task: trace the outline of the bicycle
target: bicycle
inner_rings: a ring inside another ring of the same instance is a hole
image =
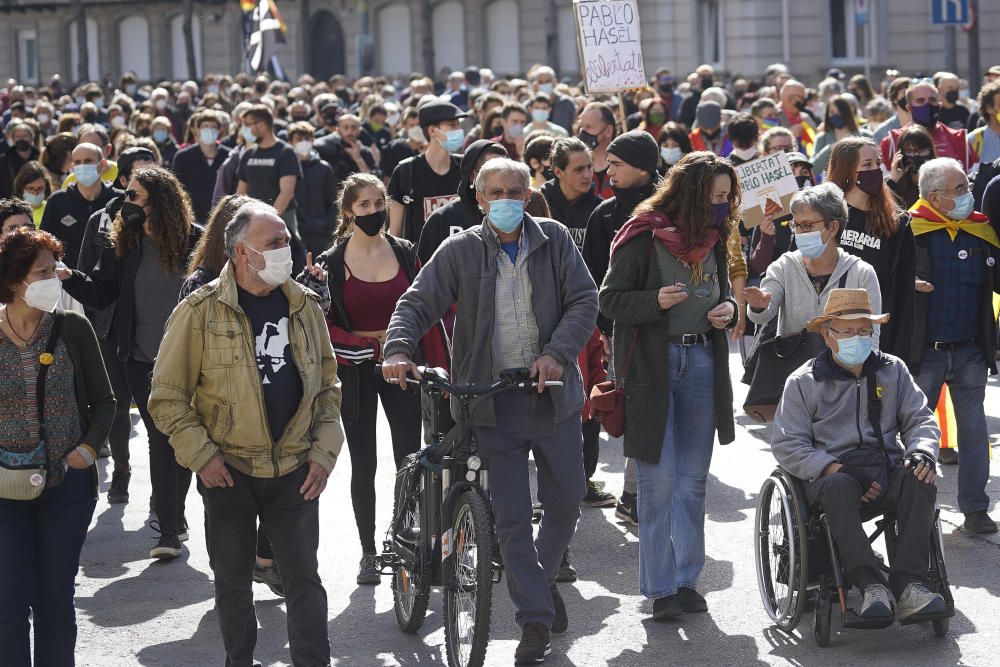
[[[398,471],[395,484],[393,517],[377,563],[382,574],[391,574],[395,616],[402,631],[413,634],[423,625],[432,586],[444,589],[444,623],[447,660],[450,667],[480,667],[484,662],[489,633],[493,584],[501,582],[503,567],[496,538],[488,481],[488,461],[480,457],[472,417],[486,399],[511,390],[529,391],[538,389],[526,368],[504,370],[499,380],[489,385],[451,385],[444,370],[419,366],[421,380],[407,378],[408,383],[420,386],[423,394],[432,400],[431,443],[419,452],[410,455]],[[449,420],[437,409],[446,393],[459,401],[459,423],[445,434],[439,426]],[[546,387],[563,385],[560,381],[546,381]]]

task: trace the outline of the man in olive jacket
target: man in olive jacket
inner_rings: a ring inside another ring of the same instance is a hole
[[[336,364],[325,321],[315,295],[292,280],[288,228],[272,207],[257,202],[241,207],[224,232],[228,262],[219,278],[184,299],[170,316],[154,369],[149,408],[158,428],[168,435],[179,463],[198,473],[198,485],[206,511],[206,534],[215,574],[216,605],[228,665],[252,665],[257,626],[251,590],[258,517],[269,538],[286,591],[291,658],[294,665],[329,665],[326,594],[318,573],[317,553],[319,538],[318,501],[343,443]]]

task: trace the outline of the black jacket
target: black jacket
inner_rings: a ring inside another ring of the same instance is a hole
[[[115,189],[116,195],[104,208],[94,213],[87,222],[76,268],[83,273],[88,274],[92,273],[101,261],[105,249],[111,245],[110,234],[114,218],[117,214],[123,202],[120,191]],[[99,309],[85,306],[86,315],[90,320],[98,337],[102,340],[107,340],[111,331],[115,307],[115,302],[106,307]]]
[[[171,169],[177,178],[186,188],[190,196],[197,222],[206,224],[212,207],[213,192],[219,170],[229,156],[231,149],[219,144],[214,158],[210,164],[198,144],[183,148],[176,153],[172,161]]]
[[[76,268],[85,231],[89,219],[94,213],[103,209],[112,198],[121,193],[105,181],[97,197],[92,201],[87,200],[80,194],[77,183],[70,184],[66,190],[53,193],[47,200],[39,229],[52,233],[64,244],[64,262],[71,268]]]
[[[342,182],[349,176],[359,171],[355,162],[347,153],[340,136],[334,133],[325,136],[314,141],[314,149],[318,152],[319,156],[329,164],[333,170],[338,182]],[[370,172],[381,178],[381,173],[377,166],[372,153],[370,149],[359,142],[361,155]]]
[[[116,304],[113,317],[114,332],[119,359],[128,360],[132,354],[134,333],[135,283],[142,252],[141,241],[122,257],[117,256],[113,245],[109,243],[102,250],[99,267],[91,271],[90,276],[79,270],[73,270],[73,276],[63,282],[63,287],[69,294],[89,308],[100,309]],[[203,228],[195,223],[189,235],[187,251],[181,261],[182,271],[186,269],[188,260],[203,232]]]
[[[540,189],[548,202],[552,218],[562,223],[568,228],[573,239],[579,250],[583,247],[584,239],[590,216],[602,200],[592,189],[571,204],[563,195],[557,179],[553,179],[544,183]]]
[[[296,205],[296,214],[300,233],[310,237],[321,237],[331,239],[337,223],[337,183],[334,172],[329,163],[319,157],[317,152],[313,151],[309,158],[300,162],[303,178],[297,180],[295,193]]]
[[[472,185],[472,174],[478,161],[487,147],[495,147],[499,145],[489,140],[478,140],[469,145],[461,160],[460,167],[461,177],[457,199],[436,210],[431,214],[421,230],[417,248],[417,254],[422,264],[426,264],[439,246],[450,236],[482,223],[483,217],[476,198],[476,193]]]
[[[631,217],[634,210],[638,204],[653,194],[662,180],[657,173],[649,183],[635,188],[616,190],[616,196],[603,201],[592,212],[587,223],[586,232],[582,251],[583,257],[596,285],[600,288],[610,263],[610,246],[616,234]],[[598,326],[605,335],[611,335],[613,323],[601,314],[598,318]]]
[[[32,145],[28,158],[22,158],[15,148],[11,147],[6,153],[0,156],[0,197],[8,197],[15,196],[20,197],[22,193],[13,193],[13,184],[19,171],[26,163],[34,160],[38,160],[39,156],[39,152],[37,148]]]

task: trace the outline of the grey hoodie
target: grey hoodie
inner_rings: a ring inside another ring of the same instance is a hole
[[[822,315],[831,290],[837,288],[842,275],[847,272],[845,288],[862,288],[868,291],[873,313],[881,313],[881,293],[877,275],[870,264],[838,248],[839,260],[830,278],[821,294],[817,294],[804,265],[802,253],[798,250],[787,252],[769,265],[761,284],[760,289],[772,295],[771,303],[759,314],[748,308],[748,319],[762,326],[778,315],[778,335],[789,335],[801,331],[812,318]],[[879,328],[876,324],[873,339],[873,346],[878,349],[879,337]]]
[[[799,368],[788,378],[773,422],[771,445],[773,454],[778,463],[796,477],[811,481],[816,480],[830,463],[838,462],[838,456],[863,444],[867,447],[877,447],[876,435],[869,422],[868,386],[865,374],[859,379],[835,362],[829,349]],[[899,465],[905,454],[920,451],[936,460],[941,433],[924,395],[900,358],[875,351],[864,364],[865,372],[874,367],[882,402],[881,427],[886,448],[894,465]]]

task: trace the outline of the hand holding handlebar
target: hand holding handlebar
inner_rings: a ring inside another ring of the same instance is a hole
[[[407,386],[407,378],[408,373],[418,380],[422,377],[418,368],[406,354],[401,353],[397,353],[385,359],[381,365],[382,374],[385,381],[399,385],[402,390],[406,390]]]

